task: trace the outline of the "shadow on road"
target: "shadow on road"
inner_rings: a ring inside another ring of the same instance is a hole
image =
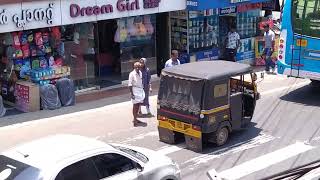
[[[320,92],[320,86],[318,86],[306,85],[290,92],[287,94],[279,98],[281,99],[281,100],[295,103],[302,104],[309,106],[320,106],[320,95],[319,90]]]
[[[257,128],[255,127],[256,123],[252,123],[248,125],[247,129],[242,130],[240,131],[236,131],[230,134],[228,142],[224,145],[219,147],[212,143],[208,143],[204,149],[205,150],[201,153],[203,154],[216,155],[222,154],[232,149],[239,147],[243,145],[251,142],[252,140],[260,135],[261,135],[262,129]]]

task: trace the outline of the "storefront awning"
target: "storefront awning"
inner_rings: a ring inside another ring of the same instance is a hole
[[[268,2],[273,0],[187,0],[187,9],[190,10],[204,10],[208,9],[221,8],[233,6],[236,6],[247,3],[251,3]]]

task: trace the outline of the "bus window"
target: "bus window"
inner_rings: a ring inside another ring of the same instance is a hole
[[[320,4],[320,0],[293,0],[292,3],[292,20],[295,33],[297,33],[313,37],[320,37],[320,18],[319,13],[320,15],[320,8],[319,10]]]

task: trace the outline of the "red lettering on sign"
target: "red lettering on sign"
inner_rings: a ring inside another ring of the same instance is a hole
[[[113,11],[113,6],[111,5],[103,5],[101,8],[101,14],[112,13]]]
[[[94,6],[93,8],[94,10],[93,11],[94,15],[99,15],[101,12],[101,10],[99,6]]]
[[[80,14],[80,6],[76,4],[71,4],[70,7],[70,16],[73,18],[78,17]]]
[[[123,0],[118,0],[117,4],[117,8],[120,12],[127,11],[136,10],[140,9],[139,2],[139,0],[135,0],[135,1],[130,3],[130,2]]]

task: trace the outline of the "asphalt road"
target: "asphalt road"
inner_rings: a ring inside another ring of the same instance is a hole
[[[208,179],[207,172],[217,171],[221,176],[231,179],[259,179],[318,159],[320,152],[320,120],[320,99],[319,88],[310,87],[308,80],[289,78],[282,76],[266,75],[264,80],[259,79],[259,90],[262,95],[256,107],[255,114],[250,127],[246,130],[232,134],[227,144],[221,147],[209,146],[201,153],[196,153],[185,149],[184,142],[173,146],[158,141],[157,122],[155,117],[142,119],[148,123],[147,127],[133,128],[131,122],[131,104],[128,100],[129,95],[110,98],[88,103],[79,104],[74,107],[65,108],[58,111],[44,111],[8,117],[0,119],[0,152],[15,145],[48,135],[66,133],[87,136],[107,142],[114,142],[146,147],[167,155],[179,163],[183,179],[189,180],[200,179]],[[156,96],[152,96],[151,100],[154,114],[156,105]]]

